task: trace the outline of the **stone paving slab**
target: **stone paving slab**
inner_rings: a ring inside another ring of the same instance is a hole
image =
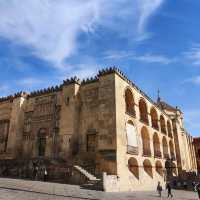
[[[193,192],[184,191],[178,190],[172,190],[174,197],[172,198],[167,198],[167,194],[164,190],[162,199],[158,197],[156,191],[148,192],[131,192],[111,193],[107,193],[100,191],[88,190],[82,189],[78,186],[65,184],[51,183],[36,181],[18,180],[14,179],[0,178],[0,200],[81,200],[139,200],[153,200],[160,199],[164,200],[168,199],[181,200],[197,200],[197,193]]]

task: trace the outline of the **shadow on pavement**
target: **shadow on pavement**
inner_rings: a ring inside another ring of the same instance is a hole
[[[29,190],[14,188],[4,187],[0,187],[0,189],[4,189],[9,190],[19,191],[33,193],[41,194],[45,195],[54,196],[61,197],[70,198],[68,197],[72,198],[77,199],[94,200],[99,200],[101,199],[94,198],[82,197],[74,196],[66,195],[52,194],[44,192],[41,192]]]

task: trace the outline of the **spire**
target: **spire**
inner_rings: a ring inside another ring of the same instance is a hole
[[[157,99],[157,103],[160,103],[161,100],[160,95],[160,90],[158,88],[157,95],[158,93]]]

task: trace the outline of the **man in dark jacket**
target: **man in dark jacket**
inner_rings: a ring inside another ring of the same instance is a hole
[[[197,183],[195,186],[195,191],[197,191],[199,199],[200,199],[200,183]]]
[[[170,195],[171,199],[173,196],[171,192],[171,186],[169,182],[167,182],[166,187],[166,188],[168,192],[168,198]]]

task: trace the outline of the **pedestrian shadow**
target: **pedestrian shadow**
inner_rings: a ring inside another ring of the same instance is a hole
[[[75,196],[67,195],[53,194],[45,192],[41,192],[30,190],[15,188],[4,187],[0,187],[0,189],[4,189],[14,191],[26,192],[38,194],[53,196],[59,197],[70,198],[78,199],[91,200],[102,200],[100,199],[95,198],[83,197]]]
[[[154,197],[159,197],[160,199],[160,196],[155,194],[149,194],[149,196]]]

